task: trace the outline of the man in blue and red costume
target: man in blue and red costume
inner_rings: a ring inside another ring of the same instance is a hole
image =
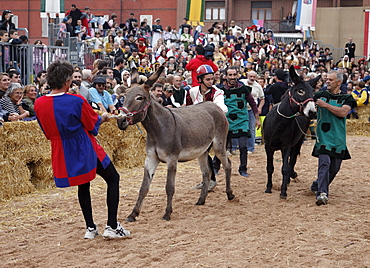
[[[103,234],[104,238],[123,238],[129,236],[130,232],[124,229],[117,221],[117,214],[119,199],[119,175],[103,148],[98,144],[94,136],[97,135],[101,123],[109,121],[109,116],[106,112],[101,116],[96,113],[82,96],[67,93],[72,81],[73,66],[66,62],[56,61],[49,66],[47,72],[47,80],[48,84],[52,89],[49,94],[37,99],[34,107],[38,122],[46,137],[51,141],[52,157],[52,165],[56,186],[61,187],[78,186],[78,199],[83,213],[87,228],[84,238],[91,239],[98,235],[98,230],[93,220],[90,191],[90,183],[98,174],[107,182],[107,195],[108,217],[107,225]]]

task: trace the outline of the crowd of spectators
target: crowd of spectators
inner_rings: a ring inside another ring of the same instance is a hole
[[[196,69],[203,64],[209,64],[215,72],[215,85],[223,82],[225,70],[231,66],[238,66],[239,80],[248,79],[248,74],[252,71],[256,74],[254,80],[260,84],[263,90],[277,83],[289,84],[288,69],[292,64],[300,76],[307,80],[320,74],[322,78],[318,84],[317,91],[326,87],[326,73],[334,68],[340,70],[347,78],[343,85],[345,91],[356,95],[356,99],[366,105],[368,101],[367,87],[370,81],[366,58],[357,61],[348,48],[340,61],[334,62],[330,48],[319,47],[318,43],[299,40],[286,44],[281,41],[276,41],[272,30],[253,25],[242,30],[233,20],[228,23],[213,23],[212,27],[205,31],[200,24],[193,28],[185,17],[177,29],[170,26],[162,27],[160,18],[156,19],[151,28],[145,19],[140,22],[132,12],[126,23],[118,23],[116,14],[111,14],[108,21],[93,15],[87,6],[82,13],[74,4],[66,17],[60,25],[56,45],[63,46],[63,38],[67,32],[94,47],[93,53],[105,55],[104,59],[97,57],[90,70],[76,67],[70,93],[83,95],[94,108],[112,113],[122,104],[124,91],[130,86],[130,69],[137,68],[143,81],[161,65],[165,65],[165,71],[154,88],[157,95],[161,95],[164,105],[171,107],[179,107],[186,104],[186,93],[192,87],[197,86]],[[48,93],[49,88],[45,78],[46,72],[38,58],[42,58],[43,46],[34,52],[33,69],[36,77],[33,85],[23,86],[18,67],[10,65],[5,73],[0,74],[0,89],[1,105],[0,118],[5,121],[30,120],[34,119],[33,103],[37,97]],[[1,42],[8,42],[15,39],[13,25],[7,9],[2,14],[7,22],[0,22],[0,34]],[[67,59],[63,52],[54,50],[55,59]],[[42,41],[38,40],[34,44],[42,45]],[[17,91],[20,87],[23,91],[22,95]],[[358,117],[356,111],[352,111],[353,116]],[[180,89],[186,92],[179,94]],[[271,100],[267,105],[273,104]],[[349,47],[353,47],[352,42]]]

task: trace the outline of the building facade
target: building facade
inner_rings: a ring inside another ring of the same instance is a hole
[[[290,0],[258,1],[241,0],[205,0],[205,31],[216,21],[221,23],[233,20],[243,28],[252,24],[252,20],[264,20],[264,26],[276,32],[293,30],[291,28],[287,29],[284,20],[289,13],[294,13],[298,1]],[[370,0],[317,0],[317,14],[315,38],[342,48],[350,35],[357,44],[357,53],[361,54],[361,50],[364,45],[363,41],[364,29],[364,14],[363,10],[370,6]],[[104,1],[98,0],[65,0],[65,11],[70,9],[72,3],[82,10],[88,5],[94,15],[101,16],[116,13],[118,17],[118,22],[125,22],[129,17],[129,13],[134,13],[138,21],[143,16],[147,17],[149,22],[159,18],[163,27],[169,25],[173,28],[178,28],[186,13],[187,0],[108,0]],[[48,20],[40,18],[40,0],[16,0],[10,1],[0,0],[3,9],[11,9],[14,14],[18,16],[18,27],[28,29],[31,43],[37,39],[41,39],[47,42],[47,37],[43,36]]]

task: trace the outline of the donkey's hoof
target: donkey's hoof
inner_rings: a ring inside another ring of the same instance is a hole
[[[297,171],[296,173],[295,171],[289,176],[293,179],[294,179],[298,177]]]
[[[232,200],[236,197],[235,196],[234,194],[228,194],[228,200]]]
[[[280,195],[280,199],[286,200],[287,199],[287,195]]]
[[[126,220],[126,222],[135,222],[136,221],[135,217],[131,216],[128,216]]]
[[[163,220],[170,221],[170,216],[168,215],[164,215],[162,218]]]
[[[272,193],[272,190],[271,189],[267,189],[266,188],[265,193]]]
[[[194,204],[196,205],[204,205],[205,203],[205,201],[198,201],[198,202]]]

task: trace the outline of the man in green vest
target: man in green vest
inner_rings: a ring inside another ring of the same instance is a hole
[[[312,155],[318,158],[318,174],[317,179],[311,184],[311,190],[316,192],[316,203],[318,206],[328,204],[329,186],[339,171],[342,161],[351,158],[346,145],[346,119],[348,112],[356,106],[356,102],[352,96],[348,94],[341,94],[340,86],[343,80],[343,75],[337,71],[330,71],[327,75],[327,90],[319,91],[315,93],[317,109],[317,133],[316,143],[313,149]]]
[[[260,129],[260,123],[257,106],[251,93],[251,87],[245,85],[238,81],[238,78],[240,74],[239,67],[233,66],[226,70],[226,83],[220,87],[224,92],[224,102],[228,109],[226,116],[229,123],[229,128],[228,139],[237,138],[239,145],[240,157],[239,174],[244,177],[249,177],[247,170],[247,141],[250,136],[249,121],[249,116],[247,103],[249,103],[252,109],[256,119],[256,128]],[[214,168],[217,172],[219,169],[219,161],[214,161]]]

